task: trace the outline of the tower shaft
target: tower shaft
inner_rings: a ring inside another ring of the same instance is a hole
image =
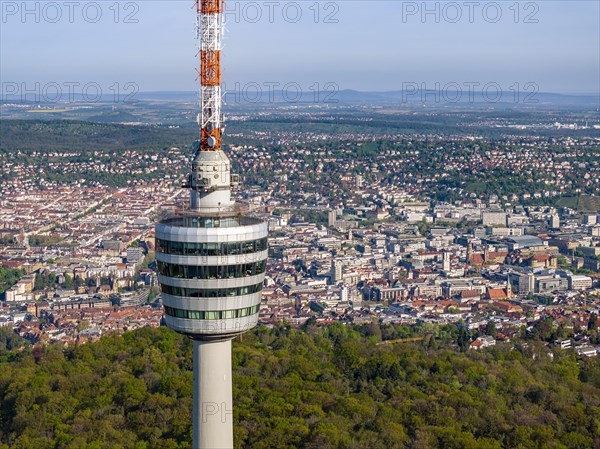
[[[194,381],[193,426],[193,449],[233,449],[233,417],[231,353],[231,339],[211,342],[194,340],[193,346],[194,352],[193,358]]]

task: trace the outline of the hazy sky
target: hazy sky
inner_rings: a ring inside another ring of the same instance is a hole
[[[372,91],[400,89],[404,83],[425,83],[427,88],[435,88],[435,83],[497,83],[506,91],[516,84],[534,83],[544,92],[592,93],[600,90],[600,1],[586,1],[484,2],[336,1],[332,2],[264,0],[235,2],[227,2],[227,32],[224,39],[224,80],[228,86],[238,83],[297,83],[305,89],[331,82],[342,88]],[[195,90],[194,1],[141,1],[133,2],[97,1],[26,2],[29,13],[23,16],[23,2],[2,1],[0,74],[2,83],[15,82],[30,86],[36,83],[97,83],[107,90],[115,83],[134,82],[142,90]],[[423,9],[431,11],[423,17]]]

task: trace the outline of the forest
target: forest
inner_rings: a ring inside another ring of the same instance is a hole
[[[73,149],[90,151],[95,150],[107,151],[112,150],[118,151],[124,148],[156,148],[169,147],[180,142],[187,144],[192,141],[194,136],[193,129],[172,129],[165,127],[152,126],[134,127],[124,125],[71,121],[61,121],[5,120],[0,123],[0,132],[2,136],[0,143],[0,153],[18,150],[23,152],[40,151],[61,151]]]
[[[376,323],[360,326],[319,326],[312,318],[300,330],[281,325],[271,329],[261,326],[233,342],[234,416],[235,448],[376,449],[468,449],[531,448],[580,449],[600,447],[600,362],[595,358],[579,360],[572,350],[556,350],[539,339],[524,340],[479,351],[461,351],[456,343],[460,333],[457,326],[381,326]],[[166,328],[146,328],[121,335],[105,335],[99,342],[63,348],[57,345],[25,347],[8,334],[0,338],[0,412],[0,449],[191,449],[192,342]],[[382,340],[416,337],[421,340],[382,344]]]

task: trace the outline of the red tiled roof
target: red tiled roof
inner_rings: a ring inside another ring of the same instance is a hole
[[[489,259],[494,259],[500,257],[506,257],[508,254],[508,252],[488,252],[487,255]]]
[[[460,297],[463,298],[472,298],[480,296],[480,293],[476,290],[464,290],[460,292]]]
[[[483,256],[480,254],[473,254],[471,257],[471,263],[475,264],[476,265],[483,265],[484,261]]]
[[[499,288],[495,289],[491,288],[493,289],[488,289],[488,295],[490,299],[504,299],[507,297],[507,293],[505,289],[504,289]]]

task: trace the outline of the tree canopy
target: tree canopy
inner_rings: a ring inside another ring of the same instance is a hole
[[[600,443],[600,363],[595,358],[578,361],[572,351],[561,351],[548,358],[548,348],[533,340],[515,350],[498,346],[484,351],[463,353],[445,340],[458,341],[458,329],[449,327],[422,328],[418,331],[427,337],[420,341],[378,346],[380,339],[416,335],[410,328],[372,325],[351,328],[340,325],[320,327],[313,320],[300,331],[282,325],[270,330],[261,326],[233,343],[235,449],[290,448],[450,449],[539,448],[578,449],[597,447]],[[109,334],[96,343],[64,348],[53,345],[14,352],[0,363],[0,449],[103,449],[191,449],[192,365],[192,342],[166,328],[146,328],[119,336]]]

